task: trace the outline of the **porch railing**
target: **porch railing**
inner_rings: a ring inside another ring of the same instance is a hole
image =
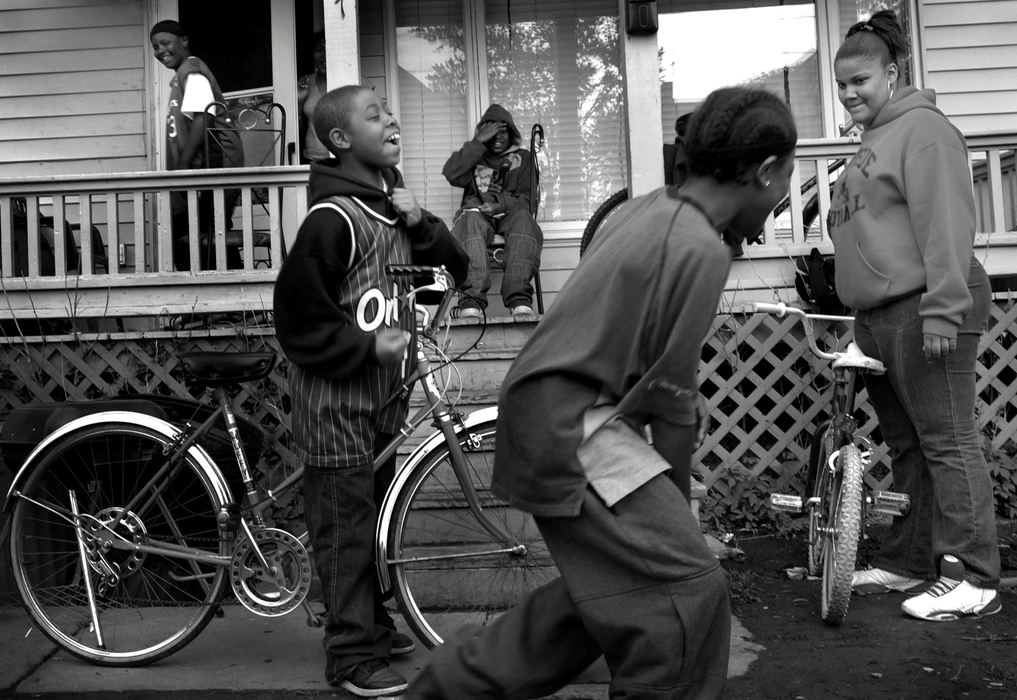
[[[269,308],[274,277],[307,207],[307,166],[110,174],[0,180],[0,292],[0,319],[129,316],[207,312]],[[750,261],[735,263],[731,284],[740,289],[793,288],[793,267],[787,260],[816,246],[825,252],[832,251],[825,219],[830,205],[830,185],[840,172],[837,162],[851,157],[859,144],[853,140],[801,140],[787,210],[767,224],[763,244],[746,250]],[[978,216],[977,247],[992,275],[1017,275],[1017,176],[1014,159],[1017,137],[1015,131],[968,135]],[[173,264],[172,197],[183,197],[189,204],[187,260],[192,271],[178,271]],[[212,193],[212,231],[202,231],[197,210],[198,192]],[[230,190],[241,191],[231,222],[227,221],[224,203]],[[576,241],[585,222],[576,222]],[[807,227],[805,215],[818,208]]]
[[[744,294],[734,294],[733,307],[738,308],[738,298],[746,301],[753,296],[794,293],[794,258],[817,246],[822,253],[833,253],[833,248],[826,220],[829,211],[831,185],[858,148],[857,140],[838,139],[834,140],[800,140],[796,152],[796,167],[791,179],[788,209],[766,223],[762,245],[746,247],[744,258],[733,263],[728,290]],[[1013,155],[1017,147],[1017,132],[986,132],[967,136],[976,208],[975,253],[993,277],[1017,276],[1017,174]]]
[[[271,285],[307,205],[307,166],[128,173],[0,180],[0,284],[7,300],[0,307],[0,317],[87,317],[222,310],[236,302],[237,289],[260,290],[259,299],[264,303],[264,285]],[[191,272],[174,269],[174,235],[186,237],[186,256]],[[185,230],[172,231],[173,197],[188,203]],[[199,227],[199,191],[213,203],[211,231]],[[225,202],[230,190],[240,192],[230,221],[226,221]],[[228,269],[227,260],[234,257],[240,263]]]

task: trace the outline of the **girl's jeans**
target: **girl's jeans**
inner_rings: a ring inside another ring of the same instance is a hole
[[[979,427],[975,418],[975,367],[979,338],[987,323],[991,301],[989,280],[982,266],[973,260],[968,287],[975,303],[958,331],[956,351],[943,358],[928,360],[924,357],[922,320],[919,316],[920,292],[877,308],[857,313],[854,338],[862,351],[886,364],[886,375],[865,375],[865,383],[878,419],[884,442],[889,446],[894,489],[910,496],[911,508],[905,516],[894,518],[888,536],[882,541],[875,565],[893,573],[927,579],[937,578],[940,558],[952,553],[964,563],[968,582],[992,589],[998,584],[1000,572],[992,482],[982,451]]]

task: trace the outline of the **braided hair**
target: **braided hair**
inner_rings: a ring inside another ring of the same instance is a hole
[[[846,33],[845,40],[837,52],[835,59],[862,57],[873,57],[881,59],[884,66],[897,62],[907,57],[910,51],[910,44],[907,36],[898,22],[895,13],[889,10],[884,10],[874,14],[867,20],[854,24]]]
[[[719,182],[733,181],[749,166],[758,165],[772,155],[782,159],[792,153],[797,141],[797,131],[789,108],[778,96],[765,90],[741,87],[728,87],[713,91],[695,111],[690,119],[684,139],[691,173],[710,176]]]

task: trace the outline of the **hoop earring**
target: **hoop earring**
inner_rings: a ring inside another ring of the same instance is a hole
[[[893,82],[894,81],[888,81],[889,100],[892,100],[894,95]]]

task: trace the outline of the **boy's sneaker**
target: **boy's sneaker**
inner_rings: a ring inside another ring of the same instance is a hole
[[[414,651],[416,647],[414,641],[406,635],[398,632],[393,632],[392,637],[391,650],[390,652],[391,656],[399,656],[408,654]]]
[[[926,592],[902,602],[902,611],[911,616],[921,619],[933,621],[951,621],[966,616],[985,616],[1000,612],[1002,605],[996,590],[976,586],[964,580],[964,565],[954,555],[944,555],[939,578]]]
[[[852,591],[859,595],[879,594],[893,591],[907,593],[926,584],[925,580],[897,574],[878,568],[854,571],[852,577]]]
[[[330,685],[336,685],[359,697],[376,697],[400,694],[408,688],[408,681],[389,666],[388,662],[382,659],[373,659],[357,664],[347,671],[341,678],[330,680]]]

